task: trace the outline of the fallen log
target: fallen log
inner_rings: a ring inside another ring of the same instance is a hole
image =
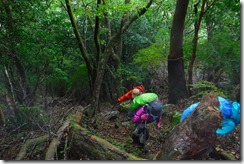
[[[83,159],[84,157],[85,156],[89,158],[89,160],[146,160],[141,158],[140,158],[121,150],[104,139],[97,136],[90,132],[86,129],[75,123],[72,123],[72,130],[71,128],[72,136],[72,141],[70,149],[70,151],[76,159]]]
[[[63,137],[68,134],[70,122],[69,121],[65,121],[62,126],[63,127],[60,127],[57,133],[57,137],[53,138],[52,142],[50,144],[48,149],[46,153],[45,160],[54,160],[55,155],[57,151],[58,147],[60,144],[60,142],[62,138]]]
[[[216,135],[215,130],[220,127],[221,119],[221,113],[215,108],[219,106],[219,102],[216,95],[209,94],[204,96],[194,112],[187,118],[181,123],[176,126],[170,133],[167,137],[166,141],[163,145],[161,153],[158,158],[161,160],[200,160],[205,158],[215,144],[216,140]]]
[[[21,148],[15,160],[23,160],[23,159],[26,155],[28,151],[33,145],[37,145],[42,143],[48,141],[49,136],[47,135],[42,136],[40,137],[27,140],[21,147]]]
[[[68,144],[69,146],[69,156],[70,156],[74,157],[70,160],[78,160],[83,159],[84,155],[85,156],[91,160],[95,159],[98,160],[146,160],[141,158],[140,158],[121,150],[115,146],[104,139],[99,137],[85,128],[82,127],[78,124],[83,121],[81,121],[83,117],[81,113],[77,111],[75,115],[71,116],[68,117],[70,118],[66,121],[64,123],[57,133],[57,137],[54,138],[50,144],[48,150],[46,154],[45,160],[54,160],[57,153],[57,150],[61,143],[62,138],[67,137],[69,138]]]

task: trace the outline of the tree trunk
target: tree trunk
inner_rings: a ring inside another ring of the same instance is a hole
[[[203,17],[206,12],[205,7],[205,6],[207,2],[207,0],[203,0],[202,3],[201,10],[198,18],[197,11],[197,7],[200,1],[198,1],[198,2],[194,4],[195,15],[198,19],[195,21],[194,32],[194,36],[192,41],[193,47],[191,59],[189,63],[188,74],[188,91],[190,95],[192,95],[192,91],[193,77],[193,68],[196,57],[197,50],[198,38],[198,34],[202,20]]]
[[[168,103],[176,104],[180,98],[184,98],[184,97],[188,96],[186,85],[185,75],[184,71],[183,52],[182,43],[183,45],[183,34],[185,18],[187,11],[189,0],[177,0],[177,3],[173,20],[170,39],[170,53],[168,57],[168,73],[169,91],[168,89],[169,94],[169,98]]]
[[[191,59],[189,63],[188,72],[188,92],[191,96],[192,95],[192,91],[191,91],[192,89],[193,79],[192,75],[193,77],[193,68],[194,62],[196,58],[197,45],[198,39],[198,34],[201,22],[203,16],[204,6],[206,2],[206,0],[203,0],[200,16],[199,14],[199,18],[198,15],[198,5],[200,2],[200,0],[198,0],[194,5],[194,12],[195,16],[197,19],[195,20],[194,27],[194,36],[192,41],[193,47]]]
[[[76,21],[73,14],[70,4],[70,0],[65,0],[68,14],[74,31],[74,33],[76,37],[78,45],[79,48],[86,65],[89,78],[89,84],[91,93],[92,91],[92,87],[94,82],[93,75],[94,67],[93,69],[91,62],[92,64],[92,59],[90,58],[89,57],[85,46],[81,36],[79,32],[79,30],[77,26]]]
[[[204,96],[194,112],[187,118],[181,123],[176,126],[170,133],[167,137],[166,141],[162,148],[162,152],[159,159],[164,160],[199,160],[204,159],[214,146],[216,141],[217,136],[215,132],[218,127],[220,127],[221,121],[221,115],[220,111],[215,108],[219,107],[219,103],[217,95],[210,94]]]

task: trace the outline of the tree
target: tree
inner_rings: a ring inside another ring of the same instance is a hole
[[[7,37],[6,46],[3,46],[3,52],[1,52],[1,55],[7,55],[10,59],[14,65],[16,69],[17,75],[20,79],[15,81],[15,89],[17,97],[20,103],[29,102],[30,100],[30,87],[28,83],[26,75],[26,71],[24,67],[19,58],[19,55],[17,50],[17,46],[19,39],[20,41],[18,29],[17,27],[18,25],[16,18],[14,18],[14,15],[11,8],[11,1],[1,1],[1,5],[3,9],[4,14],[6,17],[6,22],[3,23],[3,25],[8,34],[8,35],[5,36]],[[7,67],[9,67],[9,63],[7,63],[5,68],[8,69]],[[13,80],[9,78],[8,80]]]
[[[142,7],[136,10],[135,13],[124,12],[119,29],[115,33],[108,37],[108,39],[103,47],[103,49],[101,48],[102,44],[100,38],[100,28],[101,24],[100,23],[103,17],[106,13],[102,12],[102,6],[106,8],[106,4],[103,4],[101,0],[97,0],[97,4],[96,9],[94,34],[95,51],[94,58],[89,58],[88,53],[78,29],[72,10],[71,11],[70,1],[66,0],[66,5],[67,9],[76,37],[82,55],[86,65],[88,69],[88,73],[90,78],[91,93],[92,91],[91,105],[92,103],[91,109],[88,114],[91,117],[95,115],[99,108],[99,101],[102,83],[104,79],[104,75],[107,69],[108,61],[112,54],[116,54],[114,52],[120,53],[121,52],[115,51],[116,44],[120,44],[122,35],[130,26],[134,22],[147,11],[147,9],[152,5],[153,0],[149,0],[145,7]],[[130,1],[125,0],[125,4],[128,4]]]
[[[185,75],[184,71],[183,50],[182,46],[183,42],[183,35],[185,18],[187,11],[189,0],[181,1],[182,0],[177,0],[177,2],[172,25],[170,37],[170,50],[168,58],[168,77],[169,87],[168,91],[169,97],[168,103],[173,103],[173,104],[177,103],[179,99],[188,96],[186,85]]]
[[[206,6],[207,2],[208,1],[204,0],[202,2],[201,11],[200,9],[200,13],[198,16],[198,5],[200,2],[201,1],[197,1],[194,5],[194,13],[196,17],[196,19],[194,25],[194,36],[192,42],[193,47],[191,59],[189,63],[188,72],[188,92],[191,96],[192,95],[192,91],[193,77],[193,69],[195,58],[196,60],[197,53],[198,35],[200,28],[201,23],[204,15],[210,7],[214,4],[215,0],[209,5]]]

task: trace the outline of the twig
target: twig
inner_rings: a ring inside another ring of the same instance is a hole
[[[57,149],[56,150],[56,160],[58,160],[58,156]]]
[[[67,160],[67,155],[68,145],[67,147],[68,143],[68,135],[66,135],[65,140],[64,153],[64,160]]]
[[[27,124],[28,123],[25,123],[21,125],[9,133],[10,134],[14,132]]]

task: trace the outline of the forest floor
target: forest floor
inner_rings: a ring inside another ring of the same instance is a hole
[[[102,138],[108,141],[120,149],[139,157],[148,159],[152,159],[162,148],[163,144],[166,140],[167,136],[175,125],[172,121],[172,117],[168,117],[175,112],[182,112],[183,108],[188,102],[184,103],[180,103],[176,105],[169,105],[168,107],[170,112],[163,118],[160,124],[160,128],[156,129],[154,123],[148,124],[147,126],[150,136],[146,143],[148,153],[144,153],[141,148],[136,145],[132,144],[132,134],[135,128],[135,126],[127,116],[127,112],[122,108],[112,108],[111,104],[103,103],[100,109],[102,112],[97,115],[96,126],[89,122],[82,122],[86,123],[88,127]],[[25,124],[19,126],[11,129],[8,126],[0,127],[0,160],[15,160],[23,143],[29,139],[44,135],[49,131],[55,132],[62,124],[65,117],[75,109],[84,108],[78,105],[64,103],[60,105],[60,102],[59,105],[50,106],[46,114],[48,114],[52,122],[41,127],[39,125],[34,128]],[[214,148],[221,150],[230,155],[236,160],[241,160],[241,130],[239,125],[234,132],[226,136],[221,138]],[[23,160],[45,160],[45,153],[48,147],[48,143],[43,143],[45,144],[33,147]],[[215,157],[213,158],[207,158],[203,160],[222,160],[224,159]],[[80,159],[87,160],[89,160],[89,157],[83,157],[81,153]],[[118,113],[115,117],[111,117],[111,113],[116,112]],[[75,159],[69,158],[72,160],[79,160],[79,159]],[[32,118],[35,122],[35,118]]]
[[[98,131],[102,136],[105,139],[109,138],[113,142],[115,141],[118,145],[120,147],[126,151],[126,152],[131,153],[139,157],[148,159],[152,160],[155,156],[162,148],[164,142],[168,142],[166,140],[167,136],[176,124],[172,121],[174,121],[171,116],[176,112],[182,112],[180,108],[184,104],[178,104],[176,105],[172,105],[168,106],[168,112],[163,118],[160,123],[160,127],[157,129],[154,123],[148,124],[147,128],[149,131],[150,137],[146,142],[146,146],[149,152],[145,154],[139,146],[132,144],[132,137],[131,139],[132,134],[135,129],[135,126],[127,115],[127,113],[122,109],[118,108],[119,113],[117,117],[112,120],[109,119],[103,116],[107,114],[101,114],[100,126],[96,127],[96,131]],[[238,126],[234,132],[224,137],[220,137],[215,147],[219,151],[224,152],[228,154],[236,160],[240,160],[241,146],[241,139],[240,126]],[[216,156],[212,157],[208,156],[205,160],[224,160],[224,156]],[[112,113],[111,108],[105,107],[102,109],[103,113]]]

